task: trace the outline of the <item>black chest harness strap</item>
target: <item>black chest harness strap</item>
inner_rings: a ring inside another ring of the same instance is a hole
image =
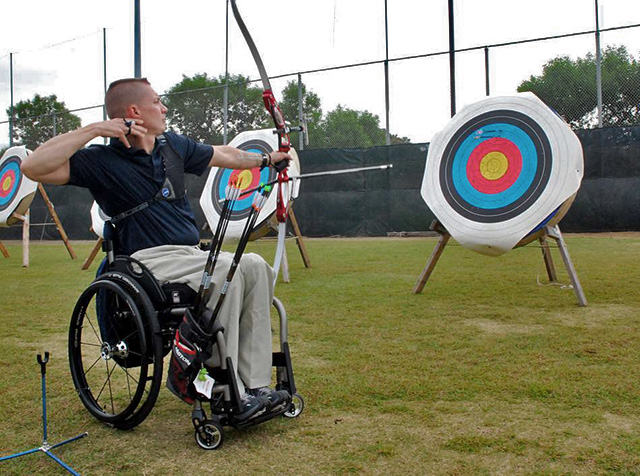
[[[163,135],[157,137],[159,143],[162,162],[165,174],[164,182],[154,197],[124,212],[118,214],[107,220],[114,224],[146,208],[159,201],[173,201],[182,199],[186,194],[184,172],[184,163],[175,150]]]

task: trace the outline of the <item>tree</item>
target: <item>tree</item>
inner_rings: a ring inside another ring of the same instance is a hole
[[[196,140],[211,144],[222,144],[224,132],[224,90],[225,78],[223,74],[215,78],[210,78],[205,72],[191,77],[184,76],[181,81],[169,89],[163,100],[168,109],[167,115],[169,126],[186,135]],[[228,137],[232,138],[242,131],[268,127],[268,115],[264,108],[261,97],[262,91],[259,87],[250,85],[249,79],[240,75],[231,75],[229,79],[228,118]]]
[[[312,137],[310,142],[314,148],[357,147],[368,147],[386,145],[386,130],[380,127],[379,117],[367,111],[358,111],[339,105],[334,110],[330,111],[322,121],[318,137]],[[391,144],[410,143],[409,138],[391,135]]]
[[[542,75],[532,76],[517,87],[518,92],[531,91],[548,105],[559,113],[568,123],[577,128],[593,127],[596,122],[597,95],[596,88],[596,64],[594,55],[590,53],[574,61],[567,56],[556,57],[544,65]],[[621,126],[638,124],[640,117],[638,106],[640,95],[640,65],[628,52],[624,46],[609,46],[602,52],[603,124],[607,126]]]
[[[223,143],[224,104],[223,100],[224,76],[209,78],[205,72],[191,77],[183,76],[182,81],[169,89],[163,101],[168,108],[168,120],[170,127],[194,139],[213,144]],[[302,84],[302,108],[307,122],[310,144],[312,148],[333,147],[366,147],[385,144],[385,130],[380,128],[378,116],[365,111],[356,111],[340,105],[324,119],[319,96]],[[230,76],[228,126],[228,134],[230,138],[245,130],[250,130],[273,127],[273,122],[264,108],[262,98],[262,89],[258,86],[251,86],[246,76]],[[279,104],[285,118],[293,127],[299,124],[299,96],[297,81],[289,81],[282,92]],[[408,138],[392,135],[390,141],[394,144],[410,142]],[[297,146],[296,132],[292,138],[292,145]]]
[[[82,125],[79,117],[67,111],[65,103],[58,100],[56,95],[44,96],[37,94],[32,99],[18,102],[14,107],[14,139],[16,143],[23,145],[32,150],[56,135],[77,129]],[[7,115],[11,116],[10,107],[7,111]]]
[[[379,128],[379,117],[367,111],[358,111],[339,105],[333,110],[328,113],[322,125],[322,136],[319,140],[319,147],[367,147],[385,144],[385,131]]]

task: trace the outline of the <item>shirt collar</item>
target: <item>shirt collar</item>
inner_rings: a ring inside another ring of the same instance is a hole
[[[115,149],[119,152],[124,155],[131,156],[138,156],[143,155],[148,156],[145,150],[132,147],[128,148],[117,138],[110,138],[109,145]],[[156,138],[153,150],[151,155],[157,151],[160,145],[158,139]]]

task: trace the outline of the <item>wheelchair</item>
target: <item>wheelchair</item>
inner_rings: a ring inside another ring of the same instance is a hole
[[[96,278],[80,296],[73,311],[69,331],[68,349],[71,374],[75,388],[83,404],[90,414],[105,425],[126,431],[142,423],[152,410],[163,382],[164,359],[172,350],[173,340],[180,325],[192,311],[196,293],[185,284],[168,283],[161,285],[144,265],[130,256],[114,254],[113,243],[108,240],[102,244],[107,255]],[[286,390],[291,396],[291,403],[276,414],[267,413],[245,421],[237,421],[234,416],[240,409],[241,402],[231,358],[227,356],[224,341],[224,328],[214,328],[213,352],[217,353],[220,366],[215,368],[203,367],[214,382],[209,398],[197,393],[193,399],[192,421],[195,431],[195,440],[201,448],[211,450],[220,447],[224,440],[224,426],[242,428],[258,424],[281,415],[287,418],[297,418],[304,409],[304,399],[297,393],[287,337],[287,316],[283,304],[274,296],[273,305],[278,316],[280,327],[280,348],[272,354],[272,364],[276,371],[276,390]],[[207,417],[204,407],[209,404],[211,416]]]

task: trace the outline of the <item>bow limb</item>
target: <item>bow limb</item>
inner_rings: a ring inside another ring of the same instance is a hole
[[[278,138],[278,152],[289,152],[291,147],[289,133],[291,129],[287,126],[280,108],[277,103],[263,62],[256,45],[241,16],[237,6],[236,0],[230,0],[232,11],[235,19],[247,44],[255,62],[260,75],[263,86],[263,102],[266,108],[273,120]],[[276,281],[284,252],[287,216],[288,208],[288,196],[286,200],[282,191],[289,179],[286,168],[278,172],[278,184],[277,207],[276,217],[278,221],[278,245],[274,265]],[[289,191],[289,187],[287,187],[287,194]]]
[[[236,3],[236,0],[230,0],[231,5],[234,17],[243,35],[253,57],[257,67],[265,90],[271,90],[269,78],[256,45],[247,28],[241,16]]]
[[[280,268],[285,250],[286,226],[286,222],[278,222],[278,231],[277,246],[274,261],[273,267],[274,275],[274,287],[276,285],[279,273]]]

